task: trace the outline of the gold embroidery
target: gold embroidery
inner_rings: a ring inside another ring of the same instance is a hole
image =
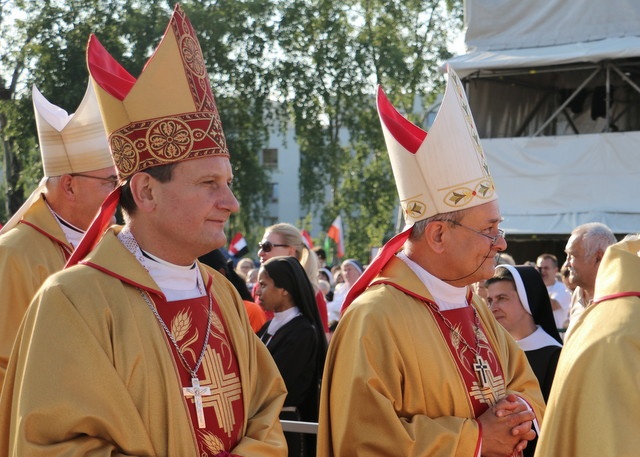
[[[173,162],[187,156],[193,147],[193,142],[190,125],[176,118],[171,118],[158,121],[151,125],[147,133],[147,139],[149,147],[149,151],[153,157],[157,158],[161,163],[166,162]]]
[[[201,78],[205,76],[206,70],[204,60],[202,54],[201,54],[199,45],[194,37],[187,35],[181,38],[181,44],[183,60],[187,66],[188,70],[195,74],[196,76]]]
[[[203,399],[203,407],[209,407],[213,406],[219,427],[230,437],[234,427],[236,420],[232,405],[234,401],[240,400],[242,391],[241,383],[239,377],[234,373],[227,373],[223,366],[220,354],[213,352],[209,346],[205,355],[203,362],[203,368],[204,376],[203,385],[210,387],[211,391],[211,395]]]
[[[116,134],[115,134],[110,137],[110,145],[113,155],[115,164],[120,172],[126,175],[137,169],[139,161],[139,157],[132,142],[125,136]]]
[[[222,440],[212,433],[208,431],[201,431],[200,433],[202,441],[204,445],[209,452],[214,455],[221,452],[225,451],[224,446]]]
[[[471,391],[469,393],[471,397],[475,398],[478,402],[490,405],[496,404],[498,400],[506,395],[506,390],[504,380],[502,376],[495,377],[490,369],[485,374],[488,382],[486,388],[479,385],[478,381],[474,381]]]
[[[459,323],[451,326],[449,335],[453,347],[462,367],[469,373],[475,376],[477,375],[484,381],[481,385],[477,380],[473,382],[469,395],[481,403],[492,405],[496,404],[498,400],[506,395],[506,389],[503,376],[494,376],[487,363],[483,358],[477,355],[476,366],[469,366],[468,361],[465,355],[467,352],[467,345],[462,344],[462,336]],[[493,355],[486,336],[478,327],[475,331],[478,341],[478,349],[483,348],[488,351],[489,356]]]
[[[171,331],[175,338],[178,342],[182,340],[187,333],[191,326],[192,320],[191,314],[188,310],[184,310],[178,312],[172,320],[171,327]]]

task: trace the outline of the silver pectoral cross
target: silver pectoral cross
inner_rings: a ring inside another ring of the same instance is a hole
[[[202,400],[202,396],[207,396],[211,395],[210,388],[208,387],[201,387],[198,377],[191,378],[192,382],[192,387],[183,387],[183,395],[187,398],[193,397],[194,399],[198,422],[198,428],[204,428],[206,427]]]
[[[477,353],[475,360],[475,362],[473,366],[474,370],[477,374],[482,388],[486,388],[491,386],[490,383],[488,374],[490,369],[486,361]]]

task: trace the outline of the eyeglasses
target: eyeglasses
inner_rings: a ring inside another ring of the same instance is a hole
[[[110,183],[113,187],[114,187],[118,184],[119,180],[117,177],[102,177],[89,175],[81,173],[69,173],[69,176],[76,177],[81,177],[99,180]]]
[[[259,248],[264,252],[267,253],[271,251],[274,247],[289,247],[289,245],[283,244],[276,244],[272,243],[269,241],[264,241],[266,242],[262,242],[258,243]]]
[[[482,232],[462,224],[456,221],[449,221],[454,225],[462,227],[467,229],[482,236],[491,240],[491,246],[496,245],[500,238],[504,239],[505,233],[503,229],[498,229],[498,234],[493,236],[483,233]]]

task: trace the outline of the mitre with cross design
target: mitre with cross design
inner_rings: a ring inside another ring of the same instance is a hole
[[[447,66],[448,79],[446,89],[438,113],[428,133],[408,120],[393,107],[381,87],[378,88],[377,107],[406,225],[405,229],[386,243],[379,251],[377,255],[350,289],[343,303],[342,312],[362,293],[373,279],[409,238],[414,224],[437,214],[447,213],[477,206],[497,199],[495,188],[464,90],[458,77],[452,68]]]
[[[456,73],[448,66],[448,82],[439,111],[428,133],[409,121],[394,108],[381,88],[378,88],[377,107],[388,152],[406,223],[410,225],[436,214],[450,212],[483,204],[497,198],[494,185],[462,85]]]
[[[108,138],[109,146],[120,179],[124,182],[133,175],[149,168],[188,160],[214,156],[230,157],[199,42],[192,26],[180,5],[176,5],[162,40],[137,79],[130,74],[111,56],[94,35],[90,37],[87,48],[87,64]],[[110,222],[117,208],[121,189],[120,185],[106,199],[89,229],[67,263],[67,268],[80,261],[95,245]]]
[[[180,6],[176,6],[162,40],[137,79],[130,75],[106,50],[94,35],[90,37],[87,49],[87,63],[94,85],[113,157],[120,177],[125,179],[137,172],[155,166],[213,155],[229,155],[220,119],[200,46],[191,24]]]

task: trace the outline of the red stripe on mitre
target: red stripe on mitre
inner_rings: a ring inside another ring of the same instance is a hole
[[[392,135],[404,148],[410,152],[415,154],[427,136],[426,132],[408,120],[398,112],[388,99],[381,86],[378,86],[377,106],[379,115],[381,120]]]
[[[214,100],[214,96],[211,88],[202,51],[195,30],[178,3],[176,5],[168,27],[172,29],[178,44],[186,77],[189,83],[189,87],[193,97],[194,103],[198,111],[213,111],[217,114],[217,108]]]
[[[122,178],[126,178],[137,172],[155,166],[164,165],[184,160],[200,158],[208,156],[220,156],[229,157],[229,153],[224,136],[221,129],[216,128],[216,120],[212,112],[195,112],[131,123],[124,127],[112,133],[109,137],[110,146],[116,166]]]
[[[100,42],[95,35],[91,34],[87,47],[87,63],[89,68],[89,72],[98,85],[108,93],[122,102],[134,85],[137,80],[119,64],[109,53]]]

